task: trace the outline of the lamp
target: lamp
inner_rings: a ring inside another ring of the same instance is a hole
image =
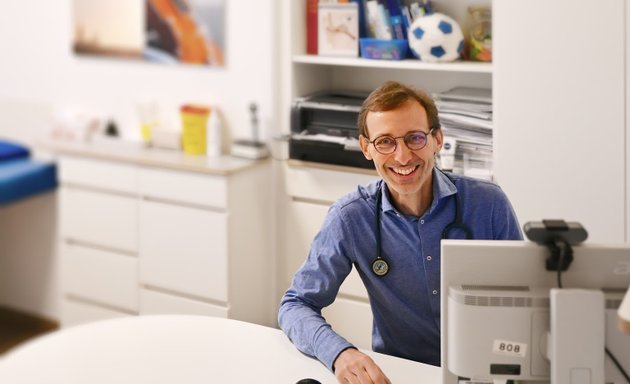
[[[618,309],[618,316],[619,320],[618,322],[620,330],[630,335],[630,285]]]

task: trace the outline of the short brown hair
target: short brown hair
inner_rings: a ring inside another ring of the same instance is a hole
[[[424,91],[404,85],[398,82],[392,81],[387,81],[370,93],[363,103],[358,116],[358,123],[359,133],[365,137],[369,138],[366,121],[368,112],[377,112],[394,110],[409,101],[415,100],[425,109],[430,126],[429,128],[434,130],[433,135],[437,134],[437,130],[441,127],[436,106],[432,98]]]

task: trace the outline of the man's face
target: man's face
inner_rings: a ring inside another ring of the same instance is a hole
[[[434,161],[434,156],[442,147],[442,133],[440,129],[435,136],[428,134],[430,129],[425,109],[416,101],[409,101],[397,109],[381,112],[368,112],[366,119],[368,133],[372,141],[383,135],[388,135],[394,137],[401,137],[412,131],[421,131],[427,133],[427,143],[424,148],[417,150],[411,150],[407,147],[402,138],[396,140],[396,150],[390,154],[381,154],[375,148],[365,137],[361,136],[360,141],[362,150],[366,158],[373,161],[378,172],[387,184],[395,202],[418,198],[426,193],[431,193],[432,184],[431,180]]]

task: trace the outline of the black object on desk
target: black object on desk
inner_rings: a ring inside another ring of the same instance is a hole
[[[119,135],[119,130],[115,122],[111,120],[109,120],[106,125],[105,132],[105,136],[118,137]]]
[[[317,380],[309,378],[304,378],[306,379],[302,379],[295,383],[298,384],[322,384]]]

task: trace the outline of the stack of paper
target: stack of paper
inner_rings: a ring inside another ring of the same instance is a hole
[[[493,128],[492,111],[492,96],[491,89],[463,87],[457,87],[434,95],[446,143],[454,146],[454,161],[442,162],[452,164],[452,170],[455,172],[483,178],[492,179],[492,132]]]

